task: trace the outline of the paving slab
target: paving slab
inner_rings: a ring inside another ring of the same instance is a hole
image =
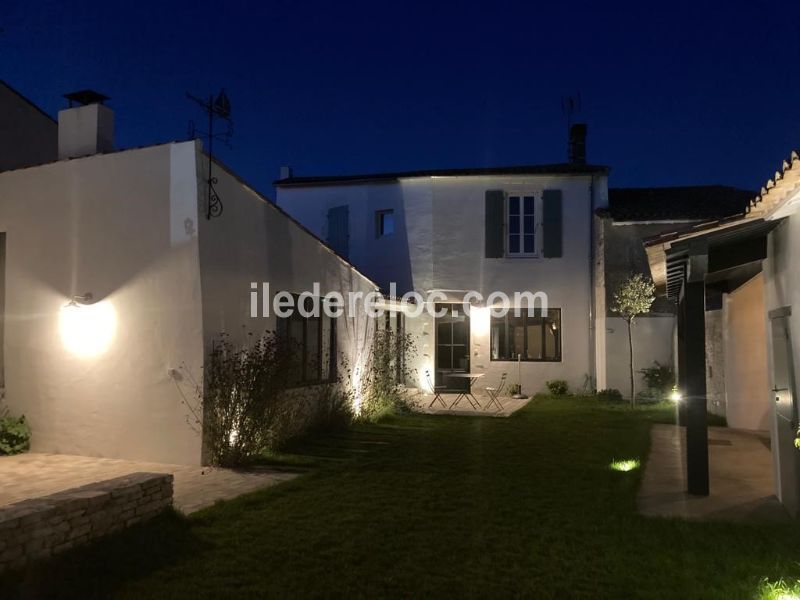
[[[174,477],[174,507],[187,514],[209,506],[220,500],[226,500],[294,478],[296,474],[265,469],[255,470],[238,470],[134,461],[69,455],[38,453],[29,453],[13,456],[0,456],[0,506],[31,498],[36,498],[72,488],[136,472],[171,473]]]
[[[685,461],[685,428],[671,425],[657,424],[651,428],[651,448],[637,500],[639,512],[644,515],[706,520],[728,520],[737,521],[766,520],[789,521],[790,517],[775,495],[772,460],[768,439],[764,434],[719,427],[709,427],[709,482],[710,494],[706,496],[693,496],[687,493]]]

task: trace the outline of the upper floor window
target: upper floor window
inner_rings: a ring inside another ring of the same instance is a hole
[[[536,196],[532,195],[508,195],[507,200],[507,240],[506,251],[509,256],[538,256],[537,235],[537,228],[539,221],[539,212],[536,207],[537,201]]]
[[[524,257],[549,258],[558,258],[563,256],[563,226],[562,193],[561,189],[546,189],[534,192],[514,191],[491,189],[485,192],[485,216],[484,258]]]
[[[376,237],[384,237],[393,234],[395,230],[394,211],[390,209],[382,210],[376,211]]]

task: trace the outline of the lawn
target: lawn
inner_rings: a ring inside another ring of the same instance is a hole
[[[526,596],[538,598],[754,598],[761,579],[800,578],[800,528],[793,525],[696,523],[638,517],[634,508],[641,469],[618,473],[607,467],[615,459],[646,459],[651,422],[670,418],[666,408],[631,410],[600,405],[592,399],[537,399],[510,419],[416,416],[396,417],[296,448],[295,461],[315,464],[310,472],[289,483],[212,507],[187,519],[171,514],[84,550],[75,551],[5,582],[6,586],[20,584],[23,595],[142,598],[221,598],[235,596],[418,596]]]

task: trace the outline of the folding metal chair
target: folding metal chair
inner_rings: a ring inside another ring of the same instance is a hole
[[[448,386],[440,385],[434,385],[430,373],[427,369],[425,373],[428,384],[434,395],[434,397],[430,404],[428,408],[432,408],[432,407],[437,400],[441,403],[444,408],[447,408],[447,405],[440,393],[445,390]]]
[[[499,400],[499,397],[505,386],[507,377],[507,373],[503,372],[501,376],[498,386],[494,387],[486,387],[485,389],[491,399],[488,401],[484,407],[485,411],[490,405],[495,404],[497,407],[498,412],[503,410],[503,407]]]

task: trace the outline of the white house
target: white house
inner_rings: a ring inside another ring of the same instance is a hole
[[[795,443],[798,427],[797,374],[800,370],[800,283],[796,266],[800,258],[800,160],[796,151],[752,201],[744,214],[662,234],[647,241],[646,246],[651,272],[660,292],[678,301],[679,384],[686,401],[685,420],[687,428],[687,469],[690,492],[708,493],[708,469],[705,398],[707,394],[708,353],[704,351],[709,331],[708,309],[721,308],[719,326],[722,330],[721,362],[725,373],[726,413],[730,427],[752,430],[769,429],[777,495],[794,517],[800,512],[800,463]]]
[[[200,382],[210,343],[225,331],[238,340],[246,329],[254,333],[276,328],[275,316],[251,318],[251,284],[268,281],[274,293],[311,291],[318,281],[321,293],[377,290],[373,283],[275,205],[214,161],[215,190],[223,205],[222,215],[206,220],[208,160],[198,141],[177,142],[121,151],[113,149],[113,114],[98,94],[85,93],[73,99],[80,105],[59,112],[58,156],[46,164],[0,171],[0,267],[4,360],[5,401],[12,413],[25,415],[32,427],[32,450],[196,465],[204,461],[202,425],[196,424],[186,405],[196,392],[191,377]],[[331,376],[319,358],[332,343],[357,366],[374,321],[362,313],[357,317],[301,323],[299,339],[310,359],[303,367],[303,383],[316,383]]]
[[[418,385],[427,390],[426,372],[433,372],[436,383],[458,389],[459,381],[449,375],[464,372],[486,373],[485,385],[493,385],[504,372],[514,384],[520,370],[522,389],[529,394],[543,390],[547,380],[565,379],[574,390],[605,385],[604,296],[597,291],[596,229],[601,225],[594,211],[607,205],[607,167],[587,165],[578,154],[571,163],[503,168],[460,169],[327,177],[296,177],[288,173],[276,183],[279,205],[378,282],[386,292],[394,282],[397,296],[414,290],[441,309],[436,317],[426,313],[406,320],[406,330],[416,338]],[[491,293],[504,292],[512,301],[516,292],[546,293],[548,302],[548,314],[490,317]],[[468,290],[482,294],[468,319],[461,305]]]

